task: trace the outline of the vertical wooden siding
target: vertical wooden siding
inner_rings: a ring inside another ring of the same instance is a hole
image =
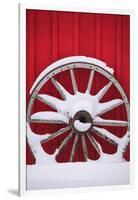
[[[27,83],[26,87],[27,93],[27,105],[29,100],[29,91],[36,78],[45,68],[47,66],[58,59],[74,55],[83,55],[97,58],[106,62],[110,66],[114,68],[116,78],[121,84],[129,98],[129,89],[130,59],[129,51],[130,27],[130,21],[129,16],[120,15],[98,14],[82,13],[64,12],[33,10],[27,10],[26,15],[26,53]],[[55,149],[54,147],[59,146],[61,139],[60,138],[50,143],[46,144],[43,148],[47,148],[49,153],[53,153]],[[85,79],[83,72],[80,72],[77,80],[80,88],[83,90]],[[27,143],[27,164],[31,164],[35,162]],[[113,153],[115,149],[102,140],[102,143],[104,147],[104,151]],[[115,119],[124,115],[123,109],[117,109],[113,114]],[[37,101],[34,107],[34,111],[37,110],[39,105],[42,110],[50,108],[44,105],[40,105]],[[76,155],[76,160],[82,160],[81,153],[81,146],[79,143],[78,151],[78,155]],[[95,88],[100,89],[106,81],[102,80],[95,84]],[[50,94],[53,89],[53,86],[49,84],[47,89]],[[125,158],[129,161],[129,150],[126,151]],[[67,78],[61,82],[66,84],[70,77],[65,77]],[[114,90],[110,91],[110,96],[114,97]],[[67,150],[61,157],[67,157]],[[45,127],[41,127],[42,130],[41,135],[45,131]],[[58,75],[58,80],[62,79],[62,75]],[[58,96],[59,95],[56,90],[54,95]],[[41,129],[33,125],[36,130]],[[68,84],[67,87],[70,91],[70,87]],[[121,130],[118,135],[121,136]],[[47,130],[55,130],[51,128]],[[96,77],[100,80],[100,77]],[[59,125],[54,128],[58,128]],[[62,161],[62,158],[58,159]],[[84,82],[82,82],[82,77]]]

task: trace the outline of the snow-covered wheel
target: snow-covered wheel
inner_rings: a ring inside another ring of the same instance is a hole
[[[107,67],[105,63],[99,60],[92,58],[81,56],[75,56],[62,59],[54,63],[48,67],[39,75],[31,89],[30,94],[30,100],[28,105],[27,114],[27,122],[28,126],[27,133],[28,142],[34,155],[36,159],[39,158],[38,154],[42,152],[41,144],[49,141],[67,132],[69,133],[66,136],[62,141],[58,149],[54,155],[58,154],[63,150],[74,135],[74,141],[71,150],[69,160],[70,162],[74,161],[74,156],[76,147],[80,138],[82,142],[83,156],[85,161],[89,160],[88,149],[86,139],[87,139],[101,157],[103,153],[101,144],[97,141],[93,135],[94,134],[103,139],[114,145],[118,148],[116,155],[121,157],[124,151],[129,142],[129,103],[126,95],[124,91],[118,81],[114,78],[112,68]],[[30,128],[30,123],[34,123],[61,124],[67,125],[63,128],[62,128],[51,134],[39,135],[32,132]],[[120,106],[121,104],[125,107],[127,119],[125,120],[104,119],[100,116]],[[87,83],[85,92],[80,92],[79,90],[74,71],[77,69],[81,69],[89,71],[89,75]],[[109,82],[94,95],[91,94],[91,88],[92,88],[96,73],[98,73],[105,77]],[[61,74],[63,80],[62,73],[66,71],[70,72],[70,84],[72,84],[73,94],[72,94],[59,82],[55,78],[57,74]],[[41,88],[50,80],[54,86],[59,93],[61,95],[62,99],[46,94],[41,94],[40,92]],[[46,104],[52,108],[56,110],[56,112],[52,111],[44,111],[32,113],[32,107],[36,99]],[[113,84],[116,89],[120,94],[121,98],[116,98],[106,102],[102,102],[103,97],[104,97]],[[105,128],[109,126],[118,127],[126,127],[127,129],[126,134],[121,138],[116,136]],[[38,145],[40,149],[38,151]]]

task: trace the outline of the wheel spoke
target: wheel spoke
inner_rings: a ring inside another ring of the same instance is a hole
[[[43,111],[45,112],[40,112],[34,113],[31,117],[31,122],[34,123],[50,123],[63,124],[68,123],[68,118],[64,115],[60,113],[56,112],[48,111]]]
[[[60,94],[63,99],[67,99],[70,94],[58,81],[53,78],[51,78],[51,80],[53,84]]]
[[[111,86],[112,84],[111,80],[109,83],[100,90],[96,96],[98,97],[98,101],[100,101],[105,94]]]
[[[123,100],[119,99],[114,99],[116,100],[112,100],[104,103],[99,103],[98,110],[98,112],[96,116],[99,116],[117,107],[123,104],[125,102]]]
[[[91,143],[95,149],[98,154],[100,155],[100,148],[99,148],[97,143],[95,139],[90,135],[92,134],[87,134],[87,136],[89,139]]]
[[[60,135],[61,135],[71,129],[70,128],[68,125],[68,127],[62,128],[57,131],[56,132],[51,134],[48,138],[41,141],[41,143],[44,143],[49,141]]]
[[[88,155],[87,149],[86,142],[84,134],[82,134],[82,144],[83,150],[84,160],[87,161]]]
[[[114,135],[110,132],[103,128],[101,128],[93,126],[93,132],[100,137],[104,139],[110,143],[116,146],[120,141],[120,139],[116,136]]]
[[[106,120],[99,117],[96,117],[93,121],[93,125],[98,126],[112,126],[123,127],[127,127],[128,126],[128,122],[127,121],[115,120]]]
[[[80,136],[76,135],[75,138],[72,149],[70,157],[70,160],[68,161],[72,162],[74,158],[75,151],[78,141],[78,137]]]
[[[62,151],[67,144],[71,138],[73,134],[73,131],[71,131],[68,136],[64,139],[60,145],[58,150],[58,154]]]
[[[55,97],[49,95],[43,94],[38,94],[37,97],[37,99],[44,103],[57,110],[63,105],[63,101]]]
[[[72,84],[74,93],[75,95],[78,89],[75,77],[73,69],[70,69],[70,72]]]
[[[94,75],[94,70],[91,70],[88,82],[87,88],[86,92],[87,91],[90,93],[93,81]]]

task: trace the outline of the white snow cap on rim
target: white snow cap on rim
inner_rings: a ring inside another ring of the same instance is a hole
[[[79,62],[84,62],[96,65],[102,68],[112,74],[114,73],[114,70],[106,65],[106,63],[102,61],[95,58],[88,57],[84,56],[71,56],[69,57],[63,58],[53,63],[44,69],[37,78],[32,87],[30,91],[30,95],[32,93],[34,89],[42,78],[48,73],[53,70],[60,66],[65,65],[70,63]]]

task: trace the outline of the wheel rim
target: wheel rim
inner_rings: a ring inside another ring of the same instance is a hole
[[[98,66],[94,64],[85,62],[77,62],[73,63],[69,63],[65,65],[60,66],[46,74],[38,83],[31,94],[27,112],[27,119],[28,123],[38,123],[67,124],[67,127],[60,129],[52,134],[47,138],[41,141],[42,144],[53,139],[67,131],[71,131],[69,133],[61,143],[58,151],[59,153],[63,150],[74,134],[75,136],[70,155],[69,161],[72,162],[74,158],[75,150],[78,143],[79,138],[81,137],[83,151],[84,161],[87,161],[88,157],[88,152],[87,148],[86,139],[87,138],[93,146],[98,154],[100,154],[99,144],[91,134],[90,132],[93,131],[97,135],[110,143],[114,145],[119,145],[120,139],[105,129],[99,127],[104,126],[114,126],[127,127],[127,131],[129,132],[129,121],[129,103],[126,95],[123,89],[119,83],[112,74]],[[63,114],[62,106],[58,100],[49,95],[39,94],[40,90],[46,82],[50,79],[54,86],[60,94],[64,101],[72,103],[73,107],[70,111],[67,108],[65,113]],[[114,85],[121,95],[122,99],[117,99],[110,101],[110,105],[105,103],[98,111],[93,111],[92,105],[94,100],[98,104],[103,97],[108,91],[112,84]],[[126,109],[127,117],[127,121],[111,120],[102,119],[100,116],[105,113],[121,105],[124,104]],[[80,93],[78,87],[74,73],[75,68],[80,69],[89,69],[90,73],[87,84],[85,93]],[[44,103],[57,110],[56,113],[51,112],[50,120],[46,114],[47,113],[35,113],[31,115],[32,106],[36,98]],[[68,70],[70,71],[70,76],[74,94],[70,96],[70,94],[60,83],[55,80],[54,76]],[[94,79],[95,72],[101,74],[109,80],[108,84],[103,87],[95,96],[91,95],[90,92]],[[80,105],[82,101],[84,103],[90,106],[78,106],[79,102],[79,98],[84,100],[80,101]],[[61,106],[60,110],[56,107]],[[54,100],[58,101],[55,104]],[[111,138],[109,135],[111,134]]]

